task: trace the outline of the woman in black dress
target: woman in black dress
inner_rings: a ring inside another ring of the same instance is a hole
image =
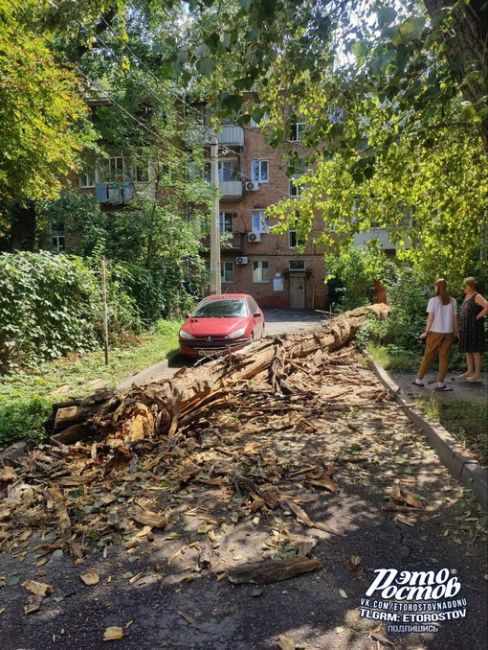
[[[464,287],[465,299],[461,308],[459,323],[459,342],[460,350],[465,353],[467,367],[467,371],[462,376],[468,382],[481,382],[481,354],[485,349],[485,336],[483,319],[488,312],[488,303],[482,295],[476,292],[477,280],[473,277],[469,277],[464,279]]]

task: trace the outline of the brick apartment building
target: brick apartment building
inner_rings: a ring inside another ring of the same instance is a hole
[[[293,229],[279,236],[269,232],[269,221],[263,214],[266,208],[289,196],[296,196],[300,189],[292,183],[286,173],[286,166],[277,150],[268,145],[259,130],[254,126],[243,127],[233,124],[225,124],[219,134],[219,167],[221,247],[222,290],[227,293],[244,292],[253,295],[262,307],[280,307],[298,309],[324,306],[326,297],[324,251],[312,242],[321,230],[320,218],[316,220],[304,248],[298,246],[297,234]],[[117,154],[88,167],[78,176],[70,179],[72,185],[79,193],[91,195],[106,209],[119,207],[138,197],[154,198],[154,186],[151,182],[151,170],[149,160],[144,166]],[[293,125],[289,146],[301,149],[300,141],[303,124]],[[55,248],[65,249],[64,233],[60,230],[52,232],[52,243]],[[208,256],[208,241],[203,241],[203,255]]]
[[[219,162],[220,209],[222,292],[244,292],[253,295],[261,306],[299,309],[323,306],[326,298],[324,250],[313,243],[314,238],[319,234],[322,226],[321,220],[317,218],[304,248],[298,246],[297,233],[293,230],[277,235],[270,232],[270,224],[264,213],[266,208],[289,196],[296,196],[300,190],[287,176],[286,167],[277,150],[268,145],[259,130],[251,125],[245,128],[227,123],[218,135],[220,145]],[[300,149],[301,124],[294,124],[292,130],[291,146]]]

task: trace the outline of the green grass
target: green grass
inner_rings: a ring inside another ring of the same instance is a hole
[[[481,402],[475,405],[459,399],[453,399],[448,402],[441,402],[434,397],[418,400],[418,404],[421,409],[447,429],[462,445],[474,454],[483,465],[488,466],[488,404]]]
[[[94,392],[102,381],[106,383],[106,388],[113,388],[124,378],[164,359],[178,347],[178,331],[181,323],[173,321],[159,321],[152,330],[140,336],[130,345],[109,350],[109,365],[105,367],[103,351],[98,351],[80,356],[76,355],[44,364],[36,369],[20,371],[0,377],[0,445],[24,438],[40,442],[44,437],[44,422],[49,415],[53,403],[63,401],[72,397],[84,396]]]
[[[376,363],[380,365],[385,369],[391,371],[409,372],[417,370],[420,363],[421,357],[417,351],[408,351],[391,345],[387,346],[373,345],[367,345],[367,350]]]
[[[387,370],[394,372],[417,372],[423,355],[423,350],[416,349],[408,350],[393,344],[385,345],[378,345],[370,344],[365,347],[369,353],[377,363]],[[449,371],[465,371],[465,366],[464,354],[463,356],[455,346],[452,351],[449,363]],[[433,361],[429,370],[436,370],[438,366],[437,361]],[[483,361],[482,369],[486,370],[486,360]]]

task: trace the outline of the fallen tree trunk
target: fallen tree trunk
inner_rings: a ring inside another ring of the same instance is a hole
[[[226,396],[231,389],[267,372],[269,383],[275,393],[281,395],[291,393],[286,383],[287,373],[293,368],[294,360],[311,355],[316,365],[320,365],[328,351],[333,351],[350,342],[359,325],[372,313],[382,318],[388,315],[389,307],[383,303],[349,311],[319,327],[297,334],[266,338],[252,344],[243,350],[193,369],[181,368],[172,379],[139,387],[135,386],[124,392],[115,391],[79,401],[66,407],[55,409],[46,426],[52,442],[66,444],[89,439],[99,440],[109,435],[131,442],[150,437],[163,435],[174,436],[189,425],[200,412],[211,404],[215,408],[226,402]]]

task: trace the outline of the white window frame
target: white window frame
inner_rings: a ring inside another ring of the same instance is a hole
[[[149,183],[151,174],[150,173],[150,168],[149,159],[143,159],[142,162],[135,161],[130,167],[130,180],[134,183]],[[138,174],[137,172],[138,168],[146,169],[146,174],[147,178],[142,179],[138,178]]]
[[[306,121],[297,121],[291,123],[291,134],[290,142],[301,142],[303,139],[303,133],[306,127]]]
[[[227,261],[225,260],[221,262],[221,282],[228,284],[234,282],[234,261]],[[231,274],[228,277],[227,273]]]
[[[81,172],[78,178],[80,188],[94,188],[97,182],[98,175],[98,171],[97,167],[94,163],[93,165],[87,165]],[[88,180],[94,181],[90,183],[85,182]]]
[[[253,233],[268,234],[269,232],[269,217],[265,216],[265,210],[263,209],[252,210],[251,230]],[[256,222],[259,218],[259,224]]]
[[[111,156],[98,162],[97,169],[97,182],[106,183],[114,183],[125,182],[127,178],[125,156]],[[122,180],[118,180],[112,177],[113,169],[117,170],[117,162],[112,161],[122,160]],[[104,165],[108,164],[107,170],[108,174],[108,178],[103,178],[102,174]]]
[[[303,190],[303,186],[300,185],[295,182],[296,179],[290,178],[289,181],[289,198],[300,198]]]
[[[270,271],[270,266],[269,261],[263,260],[254,260],[253,263],[252,275],[252,279],[253,283],[269,283]],[[266,269],[267,273],[267,277],[265,280],[263,270]]]
[[[225,211],[221,211],[219,214],[219,230],[221,234],[228,233],[233,233],[233,213]],[[226,222],[228,226],[230,222],[230,230],[226,229]]]
[[[269,183],[270,175],[270,164],[268,160],[262,159],[253,159],[251,162],[251,179],[253,182],[264,183]],[[266,165],[266,178],[264,178],[263,172],[263,165]],[[258,167],[257,174],[255,174],[255,166],[256,162]]]
[[[290,249],[295,249],[306,245],[306,241],[304,241],[302,245],[299,240],[296,228],[290,228],[288,231],[288,245]],[[295,243],[293,246],[292,241],[292,235],[293,235],[295,239]]]
[[[54,249],[58,252],[63,252],[66,250],[66,246],[65,233],[63,232],[51,232],[51,243]],[[60,245],[62,239],[62,248]]]

